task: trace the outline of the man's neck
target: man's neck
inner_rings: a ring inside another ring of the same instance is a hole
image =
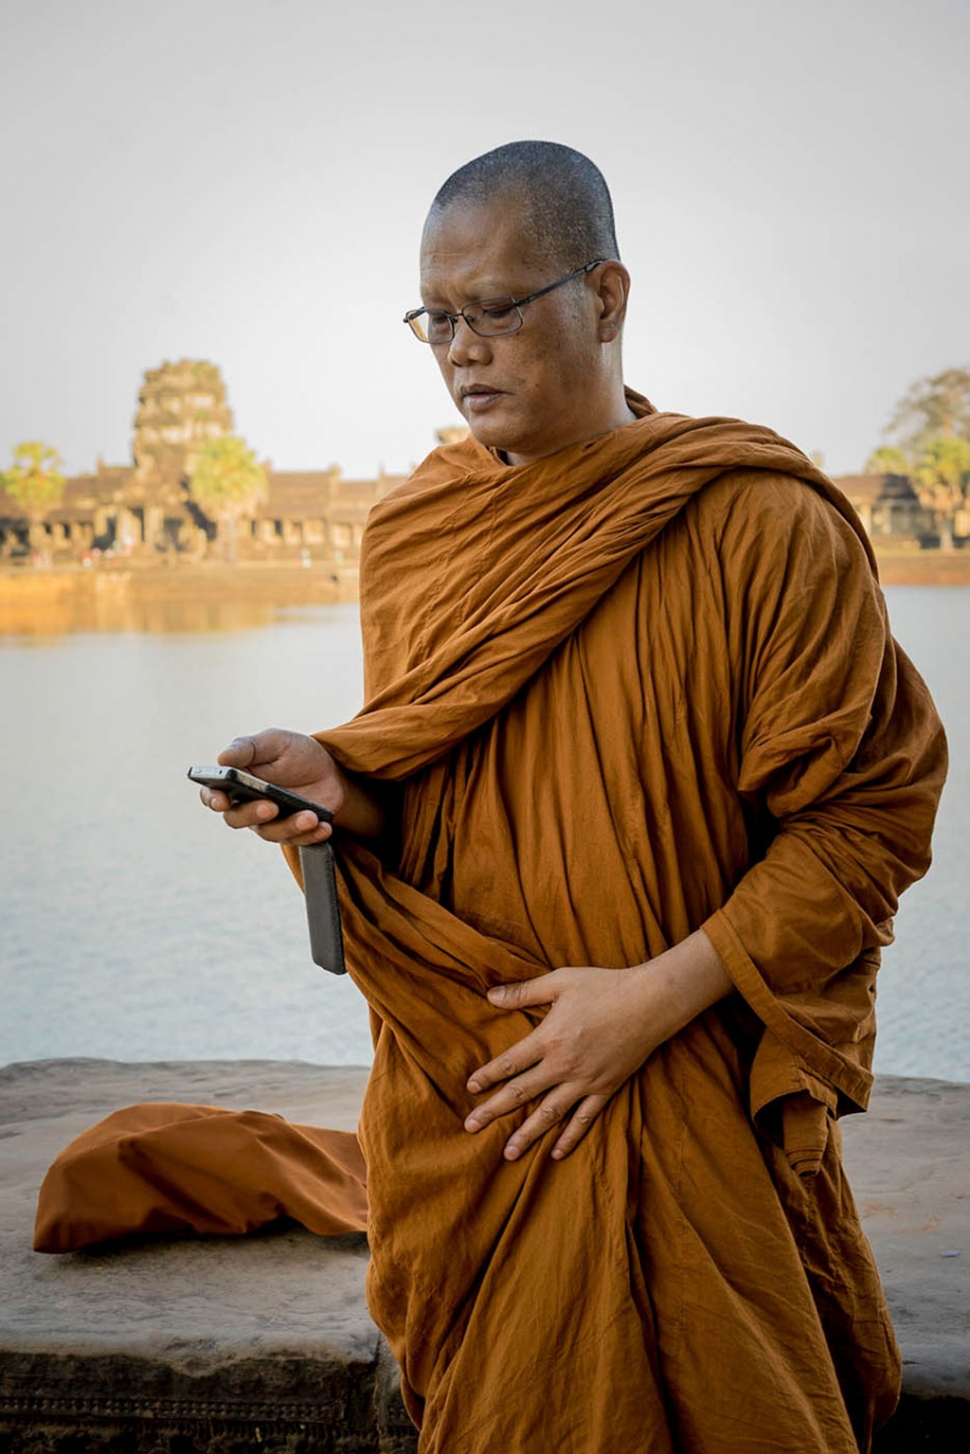
[[[626,401],[625,395],[621,395],[620,399],[614,402],[614,407],[608,412],[604,411],[603,415],[586,429],[575,433],[550,449],[536,454],[521,455],[514,452],[494,449],[496,456],[508,465],[515,466],[533,463],[540,459],[549,457],[575,445],[610,433],[635,421],[637,416]]]

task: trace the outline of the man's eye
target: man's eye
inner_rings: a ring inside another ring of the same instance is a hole
[[[509,302],[491,304],[480,309],[482,315],[492,321],[506,321],[514,312],[514,305]]]
[[[450,316],[445,312],[437,312],[428,310],[425,315],[425,325],[429,339],[435,340],[450,336],[451,331]]]

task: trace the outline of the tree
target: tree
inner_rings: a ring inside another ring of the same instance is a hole
[[[907,476],[911,474],[912,464],[905,452],[900,447],[886,446],[881,446],[874,451],[866,463],[864,471],[868,474],[893,474]]]
[[[897,443],[877,449],[866,464],[868,472],[905,474],[916,486],[923,505],[934,512],[943,545],[952,545],[955,511],[970,501],[970,368],[950,368],[915,382],[897,406],[884,433]]]
[[[251,513],[258,500],[265,494],[267,487],[266,470],[241,438],[229,434],[209,441],[199,452],[189,480],[189,493],[206,515],[218,521],[224,532],[224,546],[227,560],[235,561],[238,518]]]
[[[30,543],[35,553],[35,562],[40,564],[46,551],[46,541],[41,530],[41,523],[46,512],[59,504],[63,496],[65,480],[60,471],[64,465],[56,450],[39,442],[26,442],[14,447],[12,468],[0,476],[8,495],[20,505],[27,514]]]
[[[929,440],[915,464],[914,477],[924,493],[942,509],[957,509],[970,495],[970,441],[956,437],[937,437]]]
[[[919,456],[933,438],[960,438],[970,442],[970,368],[949,368],[935,376],[923,378],[915,383],[897,406],[886,429],[887,435],[893,436],[911,459]]]

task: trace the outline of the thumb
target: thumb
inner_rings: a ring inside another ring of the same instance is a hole
[[[255,734],[238,736],[219,754],[218,760],[221,765],[256,769],[278,763],[292,746],[294,734],[283,729],[267,728]]]
[[[486,994],[490,1003],[498,1007],[511,1009],[552,1003],[556,997],[557,986],[555,982],[557,971],[552,971],[527,980],[492,987]]]
[[[230,766],[244,768],[251,766],[257,758],[257,744],[252,736],[241,736],[233,739],[228,746],[219,753],[218,763],[224,766]]]

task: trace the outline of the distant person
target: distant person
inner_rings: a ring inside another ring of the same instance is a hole
[[[219,758],[302,792],[335,812],[349,970],[374,1011],[375,1057],[360,1125],[369,1196],[369,1304],[402,1366],[404,1395],[426,1454],[742,1454],[856,1454],[896,1404],[900,1364],[875,1266],[842,1175],[837,1117],[865,1107],[871,1085],[874,979],[900,892],[928,868],[931,825],[946,766],[943,734],[924,685],[892,640],[866,537],[847,502],[800,451],[764,427],[661,413],[623,384],[620,347],[631,279],[619,257],[607,184],[590,160],[564,146],[522,141],[475,159],[448,179],[432,203],[421,242],[421,303],[405,319],[467,422],[472,437],[440,447],[371,513],[360,566],[366,706],[350,724],[314,737],[274,730],[235,740]],[[329,835],[309,813],[279,822],[270,803],[237,807],[204,790],[210,808],[290,850]]]

